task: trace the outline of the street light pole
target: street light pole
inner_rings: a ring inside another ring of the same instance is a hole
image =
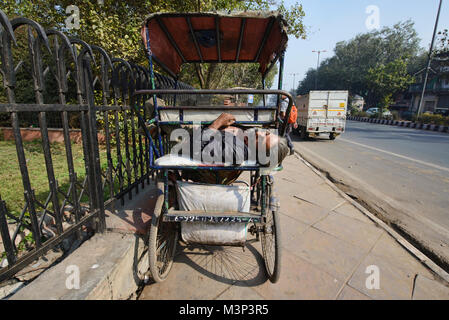
[[[317,65],[315,81],[315,90],[317,90],[318,82],[318,74],[320,58],[320,54],[328,51],[324,50],[320,50],[318,51],[314,50],[311,52],[317,53]]]
[[[292,90],[295,90],[295,86],[296,80],[295,82],[296,75],[299,75],[299,73],[290,73],[290,75],[293,75],[293,85]]]
[[[422,91],[417,112],[417,116],[419,116],[422,110],[422,106],[425,94],[425,92],[428,80],[429,71],[431,67],[432,55],[433,50],[434,46],[434,43],[436,36],[440,14],[441,9],[442,5],[442,0],[440,0],[438,11],[435,23],[432,40],[431,43],[428,57],[428,61],[426,69],[425,77]]]

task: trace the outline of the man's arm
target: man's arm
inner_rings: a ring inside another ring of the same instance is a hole
[[[236,121],[235,117],[231,114],[227,113],[222,113],[208,128],[217,130],[224,129],[232,125]]]
[[[280,103],[280,116],[283,120],[285,118],[287,107],[288,109],[288,102],[284,100],[283,99]]]

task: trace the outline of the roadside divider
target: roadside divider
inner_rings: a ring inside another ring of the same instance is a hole
[[[364,117],[358,117],[348,116],[347,119],[348,120],[364,122],[373,123],[377,124],[392,125],[423,130],[438,132],[449,133],[449,128],[448,126],[432,124],[425,124],[417,122],[399,120],[393,120],[379,119]]]

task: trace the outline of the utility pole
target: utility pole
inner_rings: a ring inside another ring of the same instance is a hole
[[[432,40],[431,43],[428,57],[428,61],[424,80],[423,87],[419,104],[417,112],[417,116],[419,116],[422,110],[422,106],[425,94],[426,86],[427,86],[428,78],[429,71],[431,67],[432,56],[434,45],[434,43],[436,36],[440,14],[441,9],[442,5],[442,0],[440,0],[438,11],[435,23]]]
[[[290,73],[290,75],[293,75],[293,85],[292,89],[294,92],[295,88],[295,86],[296,80],[295,82],[296,75],[299,75],[299,73]]]
[[[311,52],[317,53],[317,65],[315,81],[315,90],[317,90],[318,84],[318,74],[320,58],[320,54],[328,51],[324,50],[320,50],[318,51],[314,50]]]

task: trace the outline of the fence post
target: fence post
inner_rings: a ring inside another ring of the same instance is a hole
[[[97,228],[99,232],[104,232],[106,227],[105,216],[103,188],[100,161],[96,113],[96,108],[94,98],[92,75],[92,71],[90,65],[90,58],[86,56],[86,57],[82,59],[82,66],[86,99],[88,107],[88,129],[87,131],[90,139],[88,148],[90,152],[90,176],[92,189],[91,193],[93,197],[94,210],[99,210],[97,217],[98,224]]]
[[[14,249],[9,232],[8,225],[6,217],[7,210],[5,202],[0,198],[0,231],[1,237],[6,253],[8,264],[10,266],[14,264],[16,260],[16,258]]]

